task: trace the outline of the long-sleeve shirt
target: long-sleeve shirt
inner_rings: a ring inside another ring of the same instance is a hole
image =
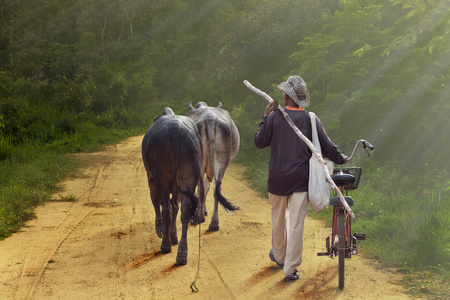
[[[268,192],[281,196],[288,196],[295,192],[303,192],[308,191],[309,175],[309,163],[312,153],[308,146],[297,135],[284,118],[281,112],[275,110],[267,117],[263,117],[262,121],[255,136],[255,146],[261,149],[270,146],[271,152],[268,173]],[[318,137],[321,146],[322,156],[327,158],[338,164],[343,164],[345,159],[336,146],[330,139],[324,129],[320,120],[316,117],[316,122]],[[308,112],[301,108],[295,108],[287,106],[285,110],[296,126],[310,141],[312,138],[311,120]]]

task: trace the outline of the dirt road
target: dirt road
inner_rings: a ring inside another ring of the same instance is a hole
[[[188,238],[189,252],[187,266],[174,266],[177,246],[168,254],[159,253],[160,241],[154,230],[154,212],[151,203],[140,153],[141,136],[131,138],[97,153],[79,155],[86,166],[63,183],[63,196],[76,195],[76,201],[68,201],[56,195],[54,200],[35,210],[37,218],[27,223],[26,228],[0,243],[0,299],[246,299],[409,299],[401,287],[395,284],[399,279],[395,273],[380,270],[375,263],[357,255],[347,262],[346,287],[342,292],[337,287],[337,260],[316,256],[317,252],[323,251],[324,240],[330,230],[317,221],[307,218],[305,228],[304,262],[299,269],[300,280],[290,283],[283,282],[284,274],[269,259],[271,223],[269,200],[261,198],[247,186],[241,175],[244,167],[236,164],[229,166],[223,182],[223,195],[243,209],[231,216],[220,210],[220,231],[212,233],[206,231],[209,220],[201,226],[189,227]],[[192,292],[190,286],[196,276],[200,256],[199,276],[196,281],[197,293]],[[209,194],[207,206],[211,212],[213,200]],[[199,257],[199,228],[201,233],[201,245]]]

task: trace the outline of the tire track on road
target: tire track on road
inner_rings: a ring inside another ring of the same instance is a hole
[[[28,246],[33,248],[23,267],[18,284],[17,291],[15,297],[17,299],[32,299],[37,285],[38,285],[45,271],[55,254],[64,242],[78,225],[94,210],[84,204],[91,203],[92,196],[103,172],[109,164],[109,162],[98,169],[92,185],[89,189],[89,194],[86,198],[86,201],[76,201],[68,213],[66,218],[59,224],[54,231],[46,232],[46,234],[52,238],[46,237],[44,240],[45,242],[38,238],[33,238],[32,245]]]

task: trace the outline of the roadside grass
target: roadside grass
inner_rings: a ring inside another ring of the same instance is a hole
[[[72,194],[64,196],[60,194],[58,194],[59,198],[53,198],[47,201],[56,202],[76,202],[77,200],[76,196]]]
[[[0,239],[4,239],[14,232],[18,230],[23,226],[24,222],[34,217],[33,208],[34,207],[50,199],[50,195],[58,190],[57,183],[78,165],[76,161],[69,156],[56,153],[52,151],[41,151],[35,147],[28,146],[18,149],[7,159],[0,162]]]
[[[431,267],[422,269],[405,268],[397,270],[403,275],[403,282],[405,289],[409,291],[414,297],[424,296],[433,299],[448,299],[450,292],[450,271],[440,268],[435,268]]]
[[[448,178],[448,173],[444,170],[421,170],[417,172],[405,171],[398,161],[383,165],[368,164],[364,169],[360,184],[358,189],[349,193],[355,200],[355,206],[352,208],[357,218],[357,222],[352,224],[352,233],[366,233],[367,240],[359,244],[360,251],[369,257],[378,260],[383,266],[394,267],[402,273],[404,287],[414,296],[422,296],[440,299],[447,298],[450,293],[450,230],[450,190]],[[241,155],[238,161],[248,167],[245,176],[255,190],[260,193],[263,197],[267,197],[267,181],[268,153],[256,157],[252,155]],[[308,214],[315,219],[319,219],[331,226],[332,212],[330,208],[318,214],[308,207]]]

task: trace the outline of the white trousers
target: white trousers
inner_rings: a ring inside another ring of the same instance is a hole
[[[283,270],[285,274],[292,274],[302,262],[304,223],[308,205],[308,197],[307,192],[296,192],[289,196],[280,196],[269,193],[269,200],[271,204],[272,216],[272,247],[274,256],[278,263],[284,265]]]

